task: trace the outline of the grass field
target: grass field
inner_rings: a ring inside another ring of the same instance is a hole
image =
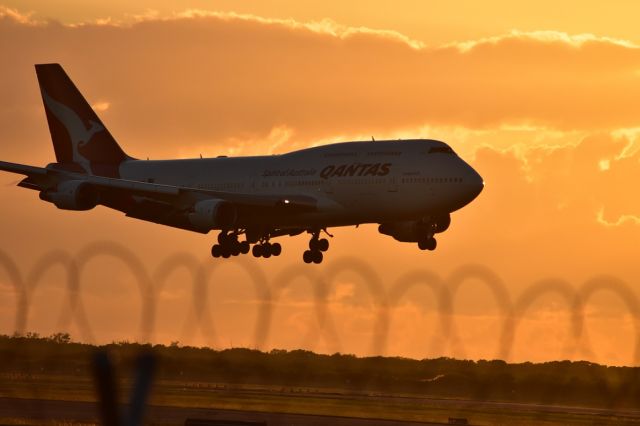
[[[242,385],[242,386],[218,383],[159,381],[154,388],[150,405],[159,406],[226,409],[352,417],[427,422],[446,422],[449,417],[464,417],[475,425],[640,425],[640,413],[595,410],[577,407],[571,408],[492,402],[477,402],[465,400],[420,398],[404,395],[375,395],[322,389]],[[0,383],[0,395],[21,398],[72,401],[95,401],[92,381],[83,378],[39,376],[12,382],[4,380]],[[29,422],[30,413],[24,413],[24,417],[0,418],[1,424],[75,424],[72,412],[66,419]],[[121,400],[125,400],[130,390],[130,383],[121,382],[119,388]]]

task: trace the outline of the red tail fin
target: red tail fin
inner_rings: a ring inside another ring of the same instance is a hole
[[[129,158],[119,146],[88,103],[59,64],[37,64],[35,68],[45,108],[48,123],[58,163],[79,166],[88,174],[117,177],[119,165],[124,161]]]

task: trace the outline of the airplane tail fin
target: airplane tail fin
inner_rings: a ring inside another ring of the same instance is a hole
[[[119,177],[118,167],[123,161],[130,159],[120,147],[106,128],[88,103],[59,64],[36,64],[35,68],[42,96],[49,128],[56,156],[57,162],[85,173],[104,176]]]

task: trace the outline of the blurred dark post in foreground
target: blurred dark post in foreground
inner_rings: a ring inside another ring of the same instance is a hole
[[[115,377],[115,369],[107,351],[101,350],[94,354],[93,366],[98,403],[103,426],[135,426],[142,425],[144,411],[150,392],[156,365],[155,355],[149,351],[142,352],[138,357],[136,362],[135,379],[127,411],[122,414],[118,408],[118,398]]]

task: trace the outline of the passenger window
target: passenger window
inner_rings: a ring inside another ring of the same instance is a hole
[[[430,154],[435,153],[454,154],[454,152],[451,147],[445,146],[437,146],[435,147],[431,147],[428,152]]]

